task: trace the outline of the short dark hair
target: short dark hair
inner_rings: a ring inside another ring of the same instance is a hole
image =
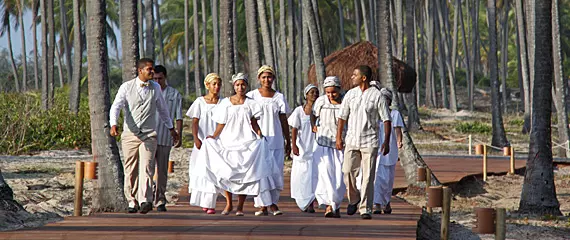
[[[154,61],[152,59],[148,58],[142,58],[137,61],[137,68],[140,69],[144,68],[148,63],[154,64]]]
[[[167,76],[167,72],[166,68],[162,65],[156,65],[154,68],[154,73],[163,73],[165,77]]]
[[[372,70],[369,66],[365,65],[360,65],[355,69],[358,69],[361,74],[365,76],[367,81],[370,82],[372,79]]]

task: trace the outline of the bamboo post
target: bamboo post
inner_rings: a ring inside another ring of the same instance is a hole
[[[451,197],[452,193],[451,188],[447,187],[443,187],[443,205],[442,209],[441,228],[441,233],[440,231],[441,240],[448,240],[449,238],[449,230],[451,203]]]
[[[73,216],[82,216],[82,208],[83,202],[82,204],[83,196],[83,189],[84,167],[84,162],[80,161],[76,161],[75,174],[75,193],[74,212]]]
[[[506,238],[506,213],[505,208],[497,208],[496,211],[496,221],[495,240],[505,240]]]
[[[483,181],[487,182],[487,147],[484,143],[483,148]]]
[[[471,133],[468,137],[469,141],[468,139],[469,143],[467,144],[469,144],[468,149],[469,147],[469,155],[472,155],[472,137]]]
[[[508,172],[512,175],[516,174],[515,173],[515,158],[514,149],[512,146],[510,150],[511,151],[510,154],[510,172]]]
[[[426,169],[426,193],[427,195],[427,191],[431,185],[431,170],[428,166]],[[430,207],[426,207],[426,210],[431,216],[432,212],[432,208]]]

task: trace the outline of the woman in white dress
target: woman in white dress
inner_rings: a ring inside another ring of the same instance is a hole
[[[248,92],[247,96],[258,102],[262,106],[263,113],[259,123],[260,127],[268,142],[269,152],[275,160],[276,170],[272,176],[271,186],[269,186],[272,190],[265,194],[261,194],[254,199],[255,207],[261,208],[254,214],[257,216],[264,216],[268,215],[268,206],[275,216],[283,214],[279,209],[277,205],[280,193],[283,189],[283,169],[285,156],[289,156],[291,151],[291,142],[289,136],[289,128],[286,115],[289,111],[289,107],[283,94],[276,91],[272,87],[275,76],[274,70],[270,66],[264,65],[257,72],[257,77],[260,83],[260,88]]]
[[[316,86],[310,84],[305,87],[304,92],[305,104],[294,109],[288,119],[288,123],[292,128],[291,134],[292,138],[292,156],[293,161],[290,181],[291,197],[295,199],[297,205],[302,211],[311,213],[315,212],[313,205],[315,198],[315,190],[318,175],[316,166],[313,166],[313,154],[315,145],[315,135],[312,130],[311,121],[312,108],[315,101],[320,94]]]
[[[243,216],[243,205],[247,196],[256,196],[270,191],[271,176],[274,171],[273,159],[269,153],[266,140],[262,138],[261,131],[257,122],[262,113],[261,107],[253,100],[245,96],[247,85],[247,80],[244,74],[239,73],[231,77],[236,94],[228,98],[223,99],[213,111],[212,119],[217,123],[215,132],[205,140],[199,153],[199,158],[207,160],[199,162],[196,166],[197,171],[202,171],[201,175],[217,189],[225,191],[227,204],[222,214],[227,216],[233,209],[232,198],[235,193],[238,197],[237,216]]]
[[[187,112],[186,115],[192,119],[192,132],[194,140],[194,146],[190,157],[189,166],[189,193],[191,193],[190,204],[196,206],[201,206],[206,213],[211,214],[215,214],[215,206],[217,194],[213,184],[208,184],[203,178],[199,177],[199,174],[194,173],[194,166],[197,159],[198,153],[201,148],[203,140],[209,135],[213,134],[217,125],[211,118],[211,111],[219,101],[219,94],[222,82],[218,74],[214,73],[210,73],[205,77],[204,84],[208,92],[205,96],[200,97],[195,100]],[[199,186],[201,185],[208,185],[201,188],[209,186],[208,191],[193,191],[192,186]]]
[[[374,184],[374,202],[375,204],[373,214],[381,214],[383,210],[385,214],[391,214],[392,210],[390,203],[393,188],[395,173],[395,167],[398,161],[398,151],[402,146],[402,132],[401,130],[404,126],[402,117],[399,111],[395,109],[391,110],[392,126],[392,132],[390,140],[390,152],[386,155],[378,154],[376,170],[376,176]],[[381,93],[382,97],[386,98],[387,106],[391,105],[392,99],[392,94],[387,88],[382,88]],[[384,136],[384,124],[379,123],[379,136]],[[383,142],[383,137],[379,137],[381,146]]]
[[[323,85],[325,94],[316,100],[313,109],[313,117],[312,122],[316,127],[312,128],[316,133],[317,146],[313,155],[313,160],[317,166],[318,170],[318,180],[315,192],[315,195],[318,202],[326,205],[325,217],[340,217],[339,208],[346,192],[346,188],[343,179],[342,165],[344,157],[343,150],[336,150],[336,135],[338,127],[338,118],[341,112],[341,102],[342,100],[340,80],[335,76],[329,76],[324,81]],[[345,134],[343,131],[343,139]]]

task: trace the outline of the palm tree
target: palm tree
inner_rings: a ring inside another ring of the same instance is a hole
[[[354,16],[356,24],[356,38],[355,42],[360,42],[361,40],[361,23],[360,21],[361,17],[360,4],[360,0],[354,0],[354,4],[355,14]]]
[[[71,51],[69,43],[67,18],[67,10],[65,4],[65,0],[59,0],[60,13],[59,17],[61,26],[59,31],[60,37],[61,45],[63,45],[66,69],[67,77],[67,81],[70,82],[72,78],[72,70],[73,68],[71,56]]]
[[[122,60],[122,76],[123,82],[129,81],[137,76],[137,62],[139,58],[139,36],[138,32],[139,28],[137,5],[137,0],[120,0],[120,24],[121,38]]]
[[[487,8],[489,31],[489,45],[488,59],[490,71],[491,93],[492,103],[491,107],[492,113],[492,145],[498,147],[508,146],[509,144],[506,138],[502,117],[501,101],[499,99],[499,90],[498,69],[497,46],[496,14],[496,0],[489,0],[488,3]]]
[[[344,48],[346,46],[344,28],[344,18],[343,13],[342,4],[340,0],[337,0],[338,9],[339,21],[340,32],[341,40],[341,47],[343,47]]]
[[[23,67],[22,76],[22,83],[21,90],[23,91],[27,91],[27,56],[25,36],[24,25],[23,14],[26,5],[24,0],[17,0],[19,1],[18,6],[18,20],[17,25],[21,26],[20,27],[20,31],[22,44],[21,55],[22,69]]]
[[[322,86],[325,76],[325,66],[323,60],[323,56],[321,51],[322,47],[320,44],[317,26],[315,20],[314,12],[310,0],[304,0],[302,8],[303,8],[303,14],[307,17],[303,20],[307,21],[310,37],[312,44],[312,49],[317,79],[320,88],[320,92],[323,92]]]
[[[55,64],[54,62],[55,58],[54,53],[55,55],[55,33],[54,4],[54,0],[47,0],[47,8],[46,15],[47,13],[48,35],[48,46],[47,57],[48,55],[47,64],[47,68],[48,90],[49,88],[48,97],[48,108],[52,108],[54,104],[54,91],[55,87],[54,80],[54,68]]]
[[[275,66],[274,56],[273,49],[273,44],[270,31],[269,26],[267,19],[266,10],[265,0],[257,0],[257,6],[259,14],[259,20],[261,28],[261,33],[263,41],[264,63],[271,66]]]
[[[2,11],[0,31],[0,38],[6,34],[11,64],[13,75],[15,82],[15,91],[18,92],[20,91],[19,84],[19,76],[14,58],[11,37],[11,28],[10,17],[16,12],[18,7],[16,1],[9,0],[4,2],[2,6]]]
[[[208,74],[209,71],[208,64],[207,41],[206,35],[207,29],[207,21],[206,16],[207,14],[205,0],[201,0],[201,4],[202,12],[201,17],[202,15],[202,46],[203,66],[203,71],[204,75]]]
[[[34,64],[33,69],[34,67],[34,85],[36,90],[39,89],[39,84],[38,57],[37,36],[37,32],[36,30],[37,26],[36,21],[37,23],[37,17],[39,9],[39,1],[37,0],[31,0],[32,18],[32,24],[31,22],[32,30],[32,35],[34,47],[33,53],[34,59],[33,57]]]
[[[145,57],[147,57],[153,59],[155,58],[155,48],[154,27],[154,21],[153,0],[145,0],[144,9],[145,13],[146,29],[146,39],[145,37],[146,42],[145,51],[146,49]]]
[[[282,65],[279,68],[281,72],[279,77],[276,79],[282,79],[283,85],[282,84],[283,94],[288,97],[288,90],[287,83],[288,79],[287,60],[288,62],[287,55],[287,46],[286,25],[287,27],[286,20],[286,11],[285,0],[279,0],[279,34],[280,40],[279,63]],[[280,85],[276,84],[278,87]]]
[[[295,74],[296,70],[295,65],[295,47],[296,43],[295,40],[296,38],[294,18],[295,17],[294,6],[294,0],[287,0],[287,13],[286,19],[288,31],[287,40],[288,45],[287,52],[287,75],[288,77],[283,84],[287,86],[286,96],[290,106],[292,106],[296,97],[295,86]],[[317,25],[315,21],[313,26]],[[302,0],[305,1],[312,1],[310,0]],[[304,5],[308,3],[303,2]]]
[[[532,42],[542,43],[534,45],[533,53],[535,61],[531,62],[534,66],[534,75],[532,105],[532,129],[530,133],[529,155],[526,164],[525,176],[519,206],[519,212],[535,215],[546,215],[546,214],[558,216],[562,215],[560,211],[560,205],[557,199],[554,178],[552,156],[551,133],[551,113],[552,97],[551,93],[553,77],[553,60],[552,27],[552,0],[542,0],[540,1],[533,1],[531,7],[534,14],[531,19],[534,21],[531,33]]]
[[[220,66],[221,74],[221,79],[231,79],[232,74],[234,74],[235,70],[234,60],[235,56],[234,54],[233,21],[233,5],[236,3],[232,0],[220,0],[219,8],[220,12],[220,33],[221,39],[220,43],[221,47],[220,52],[221,62]],[[229,96],[232,87],[228,84],[224,84],[223,86],[224,92],[222,93],[226,96]]]
[[[555,90],[556,94],[555,105],[557,110],[558,134],[558,142],[565,142],[569,140],[568,117],[568,108],[566,104],[567,100],[567,90],[565,86],[564,76],[563,72],[561,44],[560,35],[559,4],[559,0],[552,0],[552,25],[553,47],[553,61],[555,84]],[[559,155],[562,157],[566,157],[570,156],[570,150],[562,148],[559,148]]]
[[[188,16],[189,6],[189,0],[184,0],[184,55],[183,53],[184,58],[185,80],[185,94],[187,97],[190,93],[189,82],[190,82],[189,77],[189,62],[188,64],[189,58],[189,21]]]
[[[406,60],[407,64],[411,66],[415,66],[415,47],[416,41],[414,37],[415,33],[414,24],[413,25],[414,19],[415,8],[413,0],[407,0],[405,5],[406,9],[406,25],[405,30],[406,38]],[[422,128],[421,127],[419,115],[418,108],[416,104],[416,97],[415,91],[408,94],[404,94],[404,101],[406,102],[406,106],[408,110],[408,119],[407,126],[409,131],[415,131]],[[417,83],[416,88],[420,87]],[[415,70],[419,73],[419,69]]]
[[[126,202],[123,192],[124,175],[118,147],[115,138],[110,136],[107,124],[109,118],[110,102],[108,67],[107,41],[105,21],[106,19],[106,7],[105,0],[89,0],[86,7],[88,23],[86,24],[87,30],[87,35],[88,54],[87,52],[89,91],[89,105],[91,120],[91,129],[92,149],[93,159],[99,164],[99,178],[96,185],[93,200],[92,212],[117,212],[122,211],[127,207]],[[122,11],[136,11],[136,5],[131,9],[127,10],[123,4]],[[136,28],[136,20],[130,23]],[[127,24],[125,21],[121,24]]]
[[[164,45],[164,40],[162,32],[162,24],[160,14],[160,9],[159,0],[155,0],[155,1],[156,21],[158,30],[158,37],[160,44],[160,60],[161,64],[166,64],[165,60]]]
[[[428,49],[427,58],[426,75],[425,96],[425,100],[426,106],[437,107],[437,101],[436,99],[433,68],[434,56],[434,28],[435,22],[434,24],[433,8],[434,10],[433,4],[429,4],[429,1],[425,1],[426,20],[427,42],[427,51]]]
[[[139,0],[137,1],[138,7],[138,23],[139,47],[139,54],[140,56],[144,56],[146,54],[145,49],[144,42],[144,18],[145,20],[144,13],[144,8],[143,1],[145,0]]]
[[[212,21],[213,37],[213,72],[218,73],[219,73],[220,61],[220,53],[219,38],[219,34],[218,13],[218,0],[211,0]]]
[[[79,112],[80,94],[80,88],[82,57],[83,53],[81,33],[81,17],[80,12],[81,6],[80,0],[73,0],[73,32],[74,36],[73,43],[73,47],[75,51],[73,58],[73,70],[72,77],[70,83],[70,87],[69,108],[71,112],[76,114]]]
[[[247,41],[248,47],[248,55],[249,63],[248,68],[250,77],[256,76],[257,69],[261,66],[260,55],[259,41],[258,28],[258,14],[256,4],[254,0],[244,0],[246,16]],[[257,81],[251,81],[252,87],[253,89],[257,85]]]
[[[200,53],[199,55],[200,49],[199,36],[198,13],[198,7],[197,0],[193,0],[193,21],[194,43],[194,56],[193,60],[194,68],[194,80],[195,86],[196,96],[200,96],[202,95],[201,91],[200,80],[201,79],[200,74]]]
[[[41,37],[42,52],[41,56],[42,60],[42,95],[41,93],[42,110],[46,110],[50,108],[49,101],[49,96],[50,88],[49,90],[48,71],[48,46],[47,39],[48,35],[47,12],[47,0],[40,0],[40,7],[41,11],[40,15],[41,17],[42,39]]]

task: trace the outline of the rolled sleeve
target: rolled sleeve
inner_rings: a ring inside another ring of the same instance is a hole
[[[344,120],[348,120],[348,118],[350,114],[350,103],[349,105],[350,99],[348,98],[344,98],[341,104],[341,113],[339,117],[339,118]]]
[[[388,121],[392,121],[389,107],[386,100],[382,96],[379,101],[378,108],[378,112],[380,117],[383,122]]]

